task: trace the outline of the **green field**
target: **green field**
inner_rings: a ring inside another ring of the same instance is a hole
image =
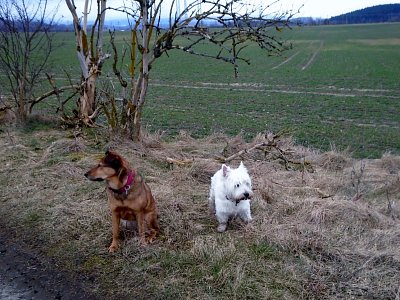
[[[221,131],[233,136],[241,132],[248,139],[265,130],[277,131],[289,127],[298,143],[318,149],[329,150],[332,146],[340,150],[349,149],[355,157],[380,157],[384,152],[400,153],[400,86],[398,75],[400,68],[400,24],[365,25],[300,27],[283,33],[282,37],[293,43],[293,49],[284,53],[281,57],[269,57],[255,47],[247,48],[247,56],[251,58],[251,66],[241,64],[238,79],[234,79],[232,67],[222,62],[174,51],[156,61],[150,76],[150,86],[144,116],[145,125],[152,131],[161,130],[172,136],[183,129],[198,137]],[[54,52],[55,70],[60,77],[64,76],[61,68],[79,77],[78,64],[73,51],[74,47],[73,33],[60,33],[55,37],[65,44]],[[128,33],[118,33],[117,39],[122,45],[124,36]],[[103,74],[107,73],[112,61],[108,61]]]
[[[230,134],[236,134],[242,130],[248,138],[267,129],[276,131],[282,128],[293,129],[296,140],[300,143],[324,150],[329,149],[333,145],[340,149],[349,148],[357,157],[376,157],[387,151],[400,152],[399,128],[400,124],[400,88],[397,74],[400,69],[400,25],[396,24],[375,25],[314,27],[294,28],[287,37],[293,44],[293,49],[287,52],[281,57],[267,57],[254,48],[248,51],[253,60],[251,66],[241,65],[240,78],[234,80],[230,66],[222,63],[176,53],[162,59],[155,69],[145,119],[152,129],[161,128],[168,131],[184,128],[199,136],[218,130],[222,130]]]

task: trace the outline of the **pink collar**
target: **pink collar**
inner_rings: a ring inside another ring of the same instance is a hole
[[[125,184],[122,188],[118,189],[114,189],[110,187],[108,188],[112,191],[117,194],[125,194],[127,195],[134,181],[135,173],[136,172],[132,171],[133,170],[129,171],[127,180]]]

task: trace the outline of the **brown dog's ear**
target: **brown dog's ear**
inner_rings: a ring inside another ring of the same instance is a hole
[[[122,165],[122,159],[116,154],[110,151],[108,151],[107,150],[106,155],[104,158],[104,163],[106,164],[118,172]]]
[[[114,154],[115,155],[117,155],[116,152],[114,152],[112,148],[107,148],[107,151],[106,149],[105,154],[106,156]]]
[[[122,182],[122,181],[128,173],[127,169],[125,167],[121,167],[118,173],[118,177],[121,182]]]
[[[120,180],[122,181],[125,176],[127,175],[128,171],[124,161],[121,156],[120,156],[116,153],[112,151],[107,151],[104,159],[104,163],[115,170]]]

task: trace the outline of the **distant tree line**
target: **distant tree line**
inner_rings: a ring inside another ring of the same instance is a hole
[[[400,22],[400,4],[388,4],[386,5],[380,5],[367,8],[359,10],[345,14],[333,17],[329,19],[329,24],[348,24],[371,23],[396,22]]]
[[[355,11],[341,15],[329,18],[322,18],[302,17],[291,19],[292,23],[296,23],[306,25],[327,25],[350,24],[373,23],[396,22],[400,22],[400,4],[390,4],[386,5],[382,5],[374,6]]]

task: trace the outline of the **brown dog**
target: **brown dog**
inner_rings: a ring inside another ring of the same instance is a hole
[[[117,250],[121,219],[132,221],[137,220],[140,242],[144,244],[150,243],[154,240],[159,231],[156,208],[156,204],[149,187],[144,181],[142,177],[129,167],[126,161],[114,151],[107,151],[99,164],[84,174],[89,180],[96,181],[106,181],[108,186],[107,191],[108,199],[112,215],[112,242],[109,248],[109,252],[113,252]],[[148,234],[146,237],[146,226],[147,224]]]

